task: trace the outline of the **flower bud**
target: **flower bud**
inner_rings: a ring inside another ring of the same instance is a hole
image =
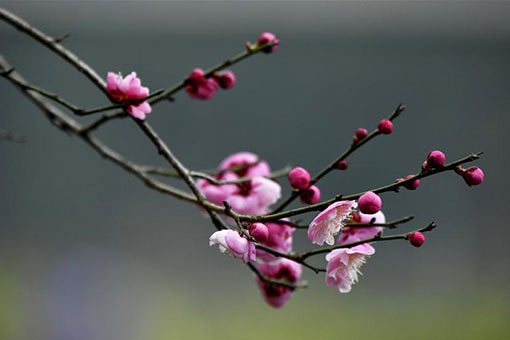
[[[390,120],[386,119],[384,119],[379,122],[378,127],[379,132],[383,134],[389,134],[392,132],[393,128],[393,124]]]
[[[358,207],[361,212],[365,214],[374,214],[378,212],[381,208],[382,206],[382,201],[380,197],[374,193],[370,191],[368,191],[361,196],[358,201]]]
[[[462,169],[460,174],[469,186],[478,185],[482,183],[484,179],[484,174],[482,170],[478,167],[474,166],[467,169]]]
[[[363,128],[360,128],[355,131],[354,140],[355,144],[356,143],[360,141],[366,137],[367,137],[368,133],[368,131],[367,130]]]
[[[419,187],[420,181],[421,180],[417,179],[416,180],[405,183],[403,185],[406,189],[411,190],[415,190]],[[396,182],[401,182],[405,180],[415,177],[415,175],[409,175],[404,178],[400,178],[396,179]]]
[[[259,37],[257,42],[257,46],[263,46],[270,43],[274,43],[276,45],[270,46],[268,47],[263,49],[263,52],[267,54],[272,53],[278,48],[279,39],[273,34],[268,32],[263,32]]]
[[[195,82],[203,79],[205,74],[204,74],[203,70],[199,68],[195,68],[189,75],[188,77],[188,81],[191,82]]]
[[[228,89],[233,87],[236,83],[236,78],[233,72],[229,71],[225,71],[225,72],[214,73],[214,78],[222,89]]]
[[[293,169],[288,173],[288,178],[290,183],[292,187],[300,190],[304,190],[308,188],[310,185],[310,181],[311,177],[307,170],[301,167],[297,167]]]
[[[444,153],[438,150],[434,150],[436,151],[432,151],[428,154],[426,162],[423,164],[423,168],[428,170],[436,168],[444,167],[445,157]]]
[[[269,233],[267,226],[261,223],[254,223],[249,227],[250,234],[258,243],[264,242],[268,239]]]
[[[342,170],[346,170],[348,167],[348,162],[346,160],[342,160],[337,163],[337,169]]]
[[[319,202],[321,195],[319,188],[314,185],[313,185],[299,195],[302,203],[307,204],[315,204]]]
[[[421,247],[425,241],[425,239],[424,235],[420,232],[412,232],[408,234],[408,239],[411,245],[412,245],[415,247]]]

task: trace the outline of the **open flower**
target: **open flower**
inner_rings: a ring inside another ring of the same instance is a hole
[[[270,175],[270,169],[269,165],[266,161],[260,160],[258,155],[250,152],[243,151],[243,152],[234,153],[222,161],[218,169],[225,170],[229,170],[233,172],[240,177],[253,177],[260,176],[264,177]]]
[[[141,86],[141,81],[137,76],[136,72],[132,72],[127,76],[123,78],[120,74],[116,74],[112,72],[108,72],[107,77],[107,90],[110,96],[116,101],[120,103],[127,103],[131,101],[136,101],[144,98],[149,95],[149,88]],[[140,120],[144,120],[147,114],[151,113],[151,106],[146,100],[140,103],[129,105],[127,111],[130,115]]]
[[[301,265],[295,262],[285,258],[282,258],[281,260],[275,263],[260,263],[257,267],[261,274],[270,279],[282,280],[291,283],[297,283],[301,275],[302,271]],[[256,277],[257,283],[264,299],[270,305],[276,308],[282,307],[290,298],[293,293],[294,289],[281,285],[275,284],[271,284],[264,282],[257,276]]]
[[[340,231],[351,216],[352,211],[356,206],[356,201],[340,201],[332,204],[327,208],[316,216],[310,224],[308,230],[308,238],[311,242],[322,246],[325,242],[330,245],[333,245],[335,241],[334,238]]]
[[[216,232],[212,234],[209,240],[209,245],[211,246],[217,244],[219,245],[219,248],[222,253],[227,252],[231,255],[236,258],[240,258],[245,263],[256,260],[256,252],[255,245],[244,237],[240,236],[238,232],[228,229],[230,230],[221,230]]]
[[[329,288],[333,288],[335,287],[342,293],[347,293],[351,290],[351,286],[358,281],[358,275],[360,272],[360,267],[366,262],[366,257],[375,253],[375,249],[370,244],[363,244],[350,248],[335,249],[326,255],[326,259],[328,262],[326,270],[326,282]]]
[[[261,176],[268,176],[270,172],[269,164],[263,161],[258,162],[258,156],[246,152],[242,152],[230,156],[221,163],[220,168],[223,172],[215,177],[222,180],[234,180],[244,177],[251,177],[241,183],[216,185],[206,180],[202,179],[197,180],[197,185],[204,194],[208,200],[221,206],[225,200],[230,204],[233,210],[240,213],[251,214],[262,214],[266,212],[269,206],[276,202],[281,197],[281,188],[279,184],[267,178]]]

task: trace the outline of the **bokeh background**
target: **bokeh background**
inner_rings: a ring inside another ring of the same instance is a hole
[[[401,102],[409,106],[390,136],[377,138],[349,159],[349,170],[332,174],[319,185],[324,197],[374,188],[418,170],[429,149],[442,149],[450,161],[481,150],[487,152],[478,163],[487,175],[483,186],[468,188],[458,176],[448,173],[423,180],[417,192],[384,193],[384,211],[390,220],[414,213],[416,220],[402,229],[416,228],[434,219],[440,226],[419,250],[401,242],[376,244],[377,252],[363,268],[363,276],[351,293],[342,295],[326,288],[323,276],[304,271],[311,288],[297,293],[282,310],[272,310],[260,297],[250,270],[207,245],[213,226],[195,207],[152,191],[80,142],[53,128],[42,114],[5,80],[0,82],[1,113],[0,127],[28,137],[27,144],[0,143],[0,338],[61,340],[148,339],[508,339],[510,335],[510,270],[507,244],[510,234],[507,219],[510,157],[507,138],[510,104],[510,5],[506,3],[395,2],[295,3],[204,2],[200,3],[4,2],[0,3],[53,36],[71,33],[65,44],[106,77],[106,71],[136,71],[150,89],[169,87],[197,67],[206,68],[243,49],[244,43],[266,30],[277,33],[282,43],[273,55],[259,55],[233,67],[239,81],[235,89],[219,92],[211,101],[201,102],[179,92],[174,103],[158,104],[148,119],[187,166],[198,169],[214,167],[229,153],[246,150],[258,153],[276,169],[292,163],[316,172],[348,146],[354,130],[360,126],[372,129]],[[75,70],[41,46],[2,22],[0,26],[0,50],[29,81],[59,93],[85,108],[107,103],[101,94]],[[163,165],[153,148],[129,119],[112,123],[99,132],[100,137],[136,161]],[[295,249],[310,249],[304,233],[296,232]]]

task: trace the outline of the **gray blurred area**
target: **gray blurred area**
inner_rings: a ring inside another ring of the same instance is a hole
[[[292,164],[317,172],[347,147],[357,127],[373,128],[402,101],[407,107],[390,136],[379,137],[350,158],[348,171],[333,173],[319,184],[324,198],[371,189],[417,171],[430,149],[443,149],[449,162],[476,151],[486,152],[478,163],[487,176],[482,186],[470,188],[453,172],[426,178],[416,192],[385,193],[383,209],[389,220],[412,214],[417,218],[401,230],[416,228],[432,220],[440,224],[419,250],[401,242],[376,244],[377,252],[364,267],[360,281],[347,296],[326,288],[323,275],[303,272],[312,288],[295,294],[283,311],[273,311],[262,302],[249,269],[207,245],[213,226],[196,207],[152,191],[112,163],[102,159],[82,142],[54,128],[39,110],[5,80],[0,80],[0,127],[29,138],[24,145],[0,141],[0,336],[6,339],[252,339],[338,339],[341,333],[355,339],[509,338],[510,297],[508,247],[510,232],[507,220],[510,159],[507,137],[510,120],[510,3],[396,2],[301,3],[207,2],[196,3],[4,2],[0,3],[51,35],[71,34],[64,44],[106,77],[108,71],[136,72],[151,90],[168,87],[185,77],[194,67],[207,68],[242,50],[246,41],[255,41],[260,31],[272,31],[280,37],[281,46],[273,55],[258,55],[232,67],[239,81],[234,89],[220,92],[210,101],[191,100],[184,92],[175,96],[176,102],[158,104],[148,119],[186,166],[197,169],[215,167],[229,153],[245,150],[259,154],[276,169]],[[77,71],[34,41],[2,22],[0,26],[0,52],[31,82],[58,93],[78,105],[90,108],[107,103],[104,96]],[[138,162],[164,165],[151,145],[129,119],[110,123],[97,134],[112,146]],[[311,248],[304,232],[295,232],[295,250]],[[324,266],[323,257],[314,261]]]

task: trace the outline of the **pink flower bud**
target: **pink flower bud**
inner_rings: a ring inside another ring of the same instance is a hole
[[[202,80],[205,76],[205,75],[202,69],[198,68],[195,68],[190,74],[188,77],[188,81],[192,82],[196,82]]]
[[[315,204],[319,202],[321,195],[319,188],[314,185],[313,185],[299,195],[302,203],[307,204]]]
[[[355,141],[356,143],[360,141],[366,137],[367,137],[368,133],[368,131],[367,130],[363,128],[360,128],[355,131],[354,139],[354,143]]]
[[[386,119],[384,119],[379,122],[378,127],[379,132],[383,134],[389,134],[392,132],[393,128],[393,124],[390,120]]]
[[[259,223],[254,223],[249,227],[250,235],[258,242],[264,242],[268,239],[269,233],[268,229],[265,224]]]
[[[342,160],[337,163],[337,169],[342,170],[346,170],[348,167],[348,162],[346,160]]]
[[[482,183],[484,179],[484,174],[482,170],[478,167],[474,166],[467,169],[461,171],[461,175],[465,181],[469,186],[478,185]]]
[[[311,177],[307,170],[301,167],[297,167],[293,169],[288,173],[288,178],[290,183],[292,187],[300,190],[304,190],[308,188],[310,184],[310,181]]]
[[[218,82],[219,86],[223,89],[228,89],[233,87],[236,83],[236,78],[233,72],[229,71],[224,71],[226,72],[221,72],[217,73],[214,75],[214,79]]]
[[[421,180],[417,179],[416,180],[408,182],[402,185],[407,189],[410,190],[415,190],[419,187],[420,181]],[[396,179],[396,182],[401,182],[409,179],[415,177],[415,175],[409,175],[402,179],[403,178],[400,178]]]
[[[381,208],[382,206],[382,201],[380,197],[374,193],[370,191],[368,191],[361,196],[358,201],[358,207],[361,212],[365,214],[374,214],[378,212]]]
[[[423,234],[419,232],[412,232],[408,234],[408,239],[411,245],[412,245],[415,247],[421,247],[425,241],[425,238]]]
[[[444,166],[445,158],[445,157],[444,153],[438,150],[434,150],[436,151],[432,151],[428,154],[426,162],[423,164],[423,168],[426,169],[431,170],[429,169],[439,168]]]
[[[257,42],[257,46],[262,46],[270,43],[274,43],[275,45],[268,47],[263,49],[263,52],[267,54],[272,53],[278,48],[279,39],[273,34],[268,32],[263,32],[259,37]]]

